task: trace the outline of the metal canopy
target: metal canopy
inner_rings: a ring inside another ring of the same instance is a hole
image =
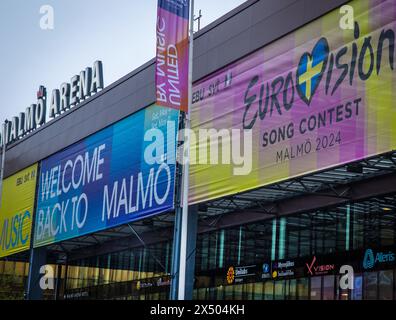
[[[126,250],[129,246],[125,239],[136,238],[128,224],[97,232],[87,235],[67,240],[47,246],[47,252],[51,254],[51,255],[56,254],[56,263],[66,263],[69,253],[87,250],[91,252],[91,247],[99,247],[106,243],[113,242],[113,241],[117,242],[117,247],[124,247]],[[156,217],[131,223],[130,224],[138,234],[144,234],[148,232],[154,232],[161,236],[163,231],[168,229],[173,226],[174,214],[175,213],[171,212]],[[168,238],[168,234],[166,232],[166,239]]]
[[[231,212],[259,208],[271,203],[280,202],[287,199],[299,196],[318,194],[332,196],[338,198],[345,197],[348,201],[348,197],[336,191],[336,187],[341,185],[344,186],[351,183],[374,177],[396,172],[396,152],[389,153],[354,163],[292,179],[282,182],[259,188],[255,190],[239,194],[208,202],[199,206],[200,214],[200,218],[208,217]]]
[[[336,200],[347,201],[354,201],[348,191],[351,184],[374,178],[385,177],[396,172],[396,152],[389,153],[330,169],[321,171],[242,193],[203,203],[198,205],[199,215],[199,233],[210,231],[230,226],[237,223],[242,224],[249,222],[249,212],[255,218],[251,221],[256,221],[269,219],[277,215],[277,210],[269,210],[285,203],[289,200],[300,200],[309,205],[312,199],[325,196]],[[68,240],[68,250],[72,260],[86,256],[141,246],[127,226],[123,226],[112,230],[103,231],[84,238],[88,239],[93,236],[100,239],[101,243],[90,246],[87,242],[87,249],[80,243],[83,239]],[[170,213],[133,224],[135,229],[142,237],[147,244],[169,240],[173,237],[173,226],[174,214]],[[380,192],[386,190],[381,188],[384,182],[374,179],[379,185],[373,187]],[[106,234],[113,234],[117,236],[117,232],[122,232],[117,239],[106,238]],[[232,218],[237,222],[231,222]],[[363,193],[365,188],[361,188]],[[372,196],[367,193],[367,197]],[[316,203],[312,203],[313,208]]]
[[[326,204],[335,206],[344,202],[357,200],[352,196],[357,193],[349,187],[356,183],[362,183],[370,179],[370,187],[376,190],[378,194],[396,191],[396,184],[391,183],[391,189],[384,189],[384,179],[396,173],[396,152],[392,152],[353,163],[291,179],[246,192],[198,204],[199,216],[199,226],[198,233],[201,233],[232,226],[270,219],[280,214],[290,214],[309,208],[314,209],[316,204],[315,199],[319,203],[322,198],[333,199]],[[127,224],[118,227],[71,239],[47,246],[49,262],[66,263],[74,260],[106,253],[124,250],[130,248],[142,246]],[[174,211],[130,224],[147,244],[173,239],[173,231]],[[26,252],[7,258],[25,260],[28,255]],[[358,188],[362,193],[359,198],[363,198],[366,193],[359,184]],[[389,205],[393,207],[393,200]],[[367,193],[366,197],[373,196]],[[294,207],[294,212],[289,207]],[[381,202],[385,199],[381,197]]]

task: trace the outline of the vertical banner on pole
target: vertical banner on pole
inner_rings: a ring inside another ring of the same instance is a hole
[[[189,56],[188,47],[189,5],[189,0],[158,0],[157,29],[157,43],[156,66],[156,104],[162,106],[171,108],[183,111],[187,111],[188,103],[188,60]]]
[[[189,19],[190,4],[190,0],[158,0],[157,31],[156,80],[156,104],[161,106],[183,111],[183,120],[181,124],[181,128],[189,128],[189,111],[192,76],[191,78],[192,38],[189,44],[189,24],[193,21]],[[171,299],[185,299],[186,253],[187,248],[188,206],[188,198],[185,193],[188,191],[188,179],[189,175],[188,166],[188,155],[185,155],[183,170],[182,189],[179,185],[177,198],[179,203],[183,200],[183,209],[179,204],[176,209],[172,274]],[[189,143],[184,145],[184,149],[189,151]],[[192,27],[190,32],[193,33]]]

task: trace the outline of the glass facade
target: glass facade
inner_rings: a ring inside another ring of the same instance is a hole
[[[375,299],[388,300],[396,299],[396,264],[395,260],[396,228],[396,195],[347,204],[343,206],[266,220],[197,235],[196,250],[195,280],[193,299],[228,300],[248,299],[253,300],[371,300]],[[60,274],[60,299],[169,299],[172,250],[172,240],[150,245],[71,262],[57,270]],[[9,297],[22,298],[27,279],[28,263],[5,261],[0,261],[1,286],[0,295],[6,292]],[[354,269],[353,290],[340,288],[341,277],[340,270],[341,265],[351,265]],[[371,250],[377,259],[373,266],[363,267],[367,248]],[[46,299],[53,299],[54,291],[46,291]]]
[[[193,299],[230,300],[246,299],[257,300],[328,300],[395,299],[395,266],[391,264],[383,267],[379,265],[376,270],[361,270],[363,251],[368,248],[391,248],[395,246],[395,237],[396,223],[394,207],[395,203],[393,195],[334,208],[261,221],[263,222],[248,224],[198,235],[196,247],[195,286]],[[169,299],[169,289],[172,242],[165,242],[144,248],[138,248],[81,261],[74,265],[68,267],[66,294],[85,291],[86,298],[139,299]],[[293,261],[296,265],[292,275],[257,279],[263,264],[273,265],[279,261]],[[339,266],[351,264],[355,269],[354,290],[344,290],[340,288]],[[244,278],[241,282],[227,283],[227,271],[230,266],[237,268],[253,268],[251,275]],[[330,269],[322,274],[307,275],[307,264],[311,265],[313,257],[331,262],[321,265],[317,263],[317,268]]]
[[[199,280],[202,273],[208,275],[212,274],[211,285],[207,286],[209,290],[195,289],[194,297],[198,299],[246,299],[283,300],[294,299],[327,300],[395,299],[395,278],[396,263],[377,263],[376,270],[362,270],[365,249],[374,248],[374,252],[384,252],[393,254],[390,260],[394,259],[396,222],[393,196],[377,199],[373,199],[340,207],[284,217],[232,228],[198,236],[197,249],[196,275]],[[258,271],[264,264],[273,265],[286,260],[296,264],[291,275],[283,277],[271,275],[257,282],[257,273],[251,277],[238,278],[241,283],[228,284],[224,281],[228,266],[244,270],[250,266],[255,266]],[[340,277],[339,268],[343,265],[351,265],[355,272],[353,291],[340,289]],[[223,281],[216,281],[221,284],[216,286],[214,277],[221,277],[223,274]],[[308,266],[319,271],[309,274]],[[198,279],[196,287],[204,286]],[[216,248],[224,246],[224,250],[216,251]],[[318,263],[319,259],[326,263]]]
[[[104,255],[88,259],[84,259],[73,263],[67,267],[67,274],[66,289],[64,294],[64,298],[71,299],[133,299],[137,300],[154,299],[169,299],[170,274],[172,246],[171,242],[162,242],[142,248],[138,248]]]
[[[25,299],[25,295],[28,283],[29,263],[21,261],[13,261],[8,259],[6,260],[0,260],[0,300],[20,300]],[[48,265],[53,271],[54,279],[58,279],[58,272],[59,274],[59,281],[58,285],[63,286],[64,280],[64,274],[65,266],[60,266],[52,265]],[[43,298],[49,300],[54,299],[55,289],[45,290],[43,294]],[[55,280],[54,283],[54,287],[56,287]],[[59,289],[63,291],[63,287]]]
[[[24,289],[27,285],[28,273],[28,264],[23,262],[9,261],[4,260],[0,262],[0,299],[18,300],[24,298]]]

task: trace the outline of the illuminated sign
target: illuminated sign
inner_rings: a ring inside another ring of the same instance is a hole
[[[272,278],[274,279],[287,277],[291,277],[295,275],[295,261],[292,261],[288,260],[286,261],[282,261],[274,262],[272,265]]]
[[[372,249],[367,249],[365,252],[363,262],[363,268],[366,269],[372,269],[377,265],[387,264],[395,262],[396,258],[395,257],[395,253],[391,251],[386,252],[382,252],[380,251],[375,253]]]
[[[170,278],[168,277],[161,277],[159,278],[142,280],[136,282],[136,289],[139,290],[146,288],[170,286]]]
[[[322,264],[318,263],[317,258],[315,255],[310,262],[306,264],[307,271],[308,275],[315,276],[320,275],[324,275],[329,273],[334,272],[335,268],[335,264]]]
[[[232,284],[234,282],[235,276],[235,272],[234,267],[231,266],[227,271],[227,277],[226,275],[227,281],[228,284]]]
[[[70,83],[63,83],[59,89],[54,89],[50,99],[48,112],[49,118],[55,118],[64,112],[77,105],[100,90],[104,88],[103,77],[103,67],[101,61],[96,61],[92,68],[88,67],[79,74],[72,77]],[[47,91],[44,86],[40,86],[37,95],[37,102],[28,107],[25,112],[19,113],[19,116],[14,116],[11,121],[6,120],[2,125],[1,140],[1,145],[11,143],[21,138],[35,130],[46,123],[47,119]]]
[[[88,298],[89,296],[89,292],[85,291],[81,291],[83,292],[79,292],[64,294],[64,299],[66,300],[71,299],[69,300],[75,299]]]
[[[257,266],[255,265],[251,265],[247,266],[242,266],[234,267],[232,266],[228,268],[226,277],[227,279],[227,283],[230,284],[235,283],[239,283],[243,282],[246,278],[249,278],[255,276],[256,276],[257,269],[256,271]]]
[[[266,263],[265,262],[262,266],[262,270],[261,279],[267,279],[271,278],[271,269],[270,264]]]

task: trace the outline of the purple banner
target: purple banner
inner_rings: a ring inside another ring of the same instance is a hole
[[[348,3],[353,7],[355,16],[354,29],[342,29],[339,24],[340,18],[339,8],[333,11],[196,83],[192,95],[191,126],[197,141],[192,143],[190,163],[197,162],[190,168],[190,203],[197,203],[245,191],[396,150],[396,74],[394,70],[396,29],[396,2],[389,0],[357,0]],[[224,150],[224,146],[228,146],[232,152],[226,153],[225,161],[213,163],[203,156],[215,154]],[[201,130],[211,130],[210,137],[220,136],[223,149],[217,150],[215,141],[207,142],[207,135],[201,135]],[[248,138],[240,139],[245,133]],[[245,155],[241,160],[239,154]]]
[[[156,102],[158,105],[184,111],[187,110],[188,100],[188,48],[189,0],[158,0],[157,31],[157,43],[156,66]]]

